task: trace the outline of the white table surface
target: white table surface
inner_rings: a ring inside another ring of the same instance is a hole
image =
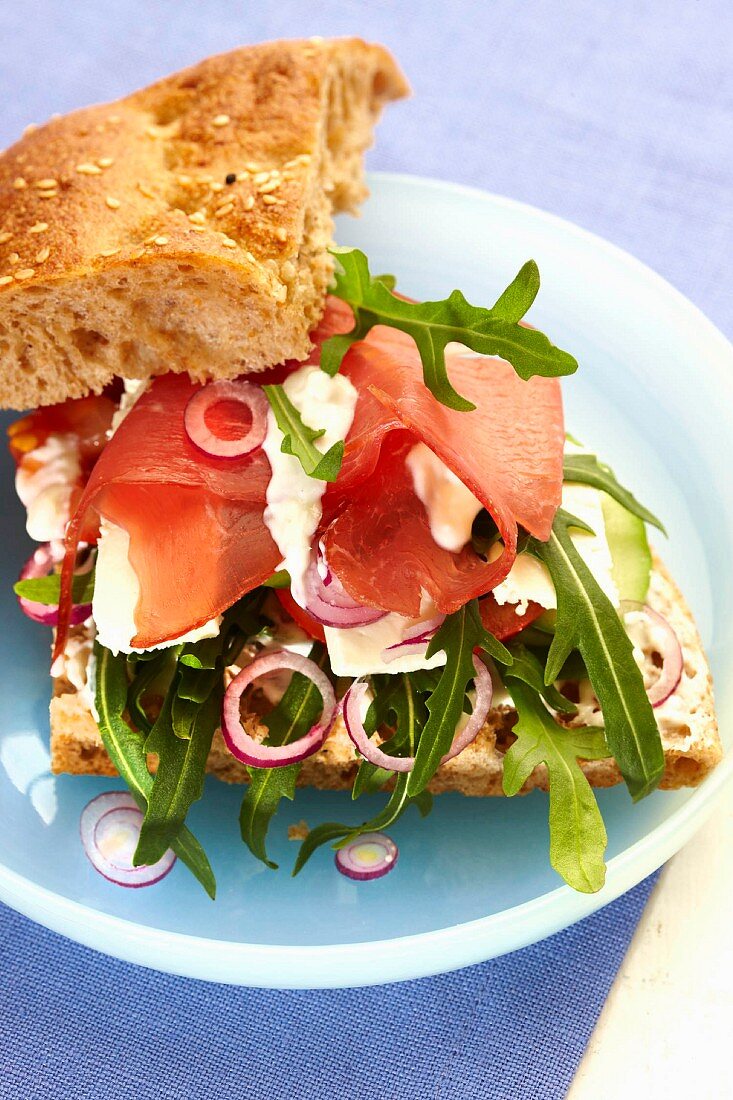
[[[733,1079],[725,1073],[728,1054],[733,1048],[733,788],[730,784],[712,818],[666,867],[641,920],[568,1095],[568,1100],[629,1100],[638,1097],[667,1099],[722,1100],[733,1096]]]

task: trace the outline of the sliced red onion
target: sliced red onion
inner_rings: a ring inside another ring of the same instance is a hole
[[[365,730],[361,715],[364,696],[368,689],[365,682],[357,680],[351,685],[343,699],[343,712],[345,728],[357,751],[369,762],[378,767],[395,772],[410,772],[414,766],[415,758],[411,756],[401,757],[387,754],[371,741]],[[444,764],[457,756],[474,741],[485,722],[491,705],[493,690],[491,676],[484,663],[474,656],[476,698],[472,714],[464,727],[456,735],[449,751],[441,758],[440,765]]]
[[[682,649],[677,635],[667,620],[660,614],[649,606],[631,601],[624,601],[621,608],[624,620],[629,613],[636,612],[645,615],[660,632],[660,644],[655,647],[662,659],[662,666],[659,676],[647,691],[648,698],[654,709],[660,706],[677,690],[682,674],[684,662]]]
[[[398,857],[398,846],[384,833],[375,832],[363,834],[336,852],[335,861],[337,869],[346,876],[356,881],[367,881],[382,877],[394,868]]]
[[[314,559],[310,563],[305,579],[306,610],[320,625],[344,629],[368,625],[382,619],[387,614],[384,610],[365,606],[356,602],[346,591],[336,576],[327,569],[325,579],[321,574],[318,562]]]
[[[440,614],[428,620],[416,624],[408,629],[400,642],[391,645],[382,651],[381,658],[386,664],[403,656],[417,655],[423,652],[445,619],[445,615]]]
[[[25,564],[20,574],[19,580],[34,579],[47,576],[52,573],[55,565],[59,559],[54,555],[50,542],[38,547]],[[47,605],[19,596],[18,601],[23,612],[31,619],[44,625],[53,626],[58,625],[59,605]],[[78,625],[90,617],[92,610],[92,604],[72,605],[69,625]],[[87,572],[92,562],[80,569],[78,573]]]
[[[269,404],[261,387],[247,381],[219,381],[210,383],[195,393],[188,402],[184,415],[184,424],[187,435],[194,445],[210,457],[237,458],[250,453],[261,445],[266,435]],[[228,439],[217,436],[207,423],[206,414],[218,404],[224,402],[237,402],[247,407],[252,415],[250,429],[241,437]]]
[[[238,673],[226,689],[222,711],[222,732],[228,748],[236,758],[248,765],[256,767],[282,767],[302,760],[319,750],[327,738],[335,717],[336,701],[332,686],[324,672],[309,658],[284,650],[262,655]],[[323,708],[320,720],[302,737],[291,745],[269,746],[259,743],[243,729],[240,713],[240,699],[245,689],[257,678],[280,669],[288,669],[303,674],[312,681],[322,696]]]
[[[130,888],[137,888],[152,885],[167,875],[176,861],[176,856],[170,848],[154,865],[133,866],[132,860],[138,841],[143,820],[143,814],[130,794],[122,791],[111,791],[100,795],[90,801],[82,812],[80,823],[81,838],[85,853],[96,870],[104,877],[115,884]]]

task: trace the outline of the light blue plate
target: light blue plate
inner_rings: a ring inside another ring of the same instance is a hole
[[[158,969],[216,981],[278,987],[358,985],[413,978],[474,963],[531,943],[577,920],[630,888],[673,854],[705,819],[730,772],[733,755],[696,791],[658,794],[633,807],[623,788],[599,793],[609,835],[608,885],[596,896],[579,895],[562,885],[548,864],[545,794],[507,800],[441,796],[425,822],[411,812],[391,831],[401,850],[396,871],[374,883],[356,884],[336,873],[330,850],[321,850],[297,880],[289,878],[296,846],[287,840],[288,823],[364,819],[347,794],[304,791],[281,811],[273,825],[271,847],[281,871],[265,870],[242,846],[237,833],[238,791],[209,779],[204,801],[194,807],[190,822],[209,853],[219,882],[219,899],[211,904],[182,865],[157,887],[133,892],[113,886],[94,872],[80,849],[78,815],[90,798],[115,784],[107,779],[52,777],[48,770],[48,633],[19,614],[10,586],[30,548],[23,532],[23,513],[13,494],[10,462],[4,455],[0,494],[4,530],[0,558],[2,721],[0,725],[0,897],[28,916],[86,945]],[[530,318],[581,361],[579,375],[564,382],[569,430],[597,448],[669,527],[670,541],[662,550],[696,613],[717,679],[717,700],[724,736],[730,737],[733,680],[723,674],[733,661],[733,477],[733,347],[685,298],[639,262],[591,234],[531,207],[466,188],[406,177],[377,176],[361,221],[340,220],[339,241],[366,249],[374,270],[398,272],[401,290],[421,298],[443,296],[456,285],[478,303],[490,303],[529,256],[538,261],[544,284]]]

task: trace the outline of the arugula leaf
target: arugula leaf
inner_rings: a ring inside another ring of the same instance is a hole
[[[510,672],[505,674],[505,678],[510,675],[514,679],[523,681],[545,700],[548,705],[560,713],[567,715],[573,715],[577,713],[577,707],[552,684],[545,684],[543,669],[535,655],[520,642],[512,642],[509,647],[513,660]]]
[[[325,454],[314,446],[314,441],[324,435],[325,429],[315,430],[304,423],[300,412],[289,399],[282,385],[263,385],[263,389],[267,397],[275,417],[277,424],[284,436],[281,448],[281,452],[297,457],[306,473],[313,478],[329,482],[335,481],[340,470],[344,451],[344,441],[338,440]]]
[[[481,354],[501,357],[509,362],[524,380],[536,375],[553,377],[573,373],[577,368],[576,359],[552,345],[542,333],[518,324],[533,302],[539,287],[539,275],[535,261],[528,261],[491,309],[472,306],[458,289],[443,301],[413,303],[395,295],[382,277],[371,277],[366,256],[359,249],[333,248],[336,262],[335,284],[330,292],[347,302],[354,312],[355,324],[351,332],[332,337],[321,346],[321,368],[331,375],[337,373],[345,354],[354,342],[363,339],[374,326],[380,324],[399,329],[414,339],[422,361],[425,384],[440,402],[457,411],[472,411],[476,406],[456,392],[448,378],[444,352],[448,342],[456,341]]]
[[[249,769],[250,781],[242,801],[239,820],[242,839],[253,854],[271,869],[277,869],[278,865],[268,858],[266,850],[266,839],[269,826],[282,798],[294,799],[296,782],[301,766],[299,762],[282,767]],[[323,704],[320,692],[308,677],[295,673],[279,704],[261,720],[268,729],[267,743],[275,745],[289,744],[304,735],[318,718]],[[310,658],[322,668],[327,664],[326,648],[317,644],[311,651]]]
[[[447,617],[430,642],[427,652],[428,658],[441,650],[445,651],[447,659],[436,688],[426,702],[429,714],[416,751],[415,765],[408,777],[407,793],[413,797],[424,790],[437,769],[441,758],[449,749],[455,735],[456,728],[463,711],[467,685],[476,675],[473,660],[474,650],[479,646],[501,663],[511,665],[513,659],[507,649],[487,632],[481,620],[477,601],[473,600],[458,611]]]
[[[371,678],[374,700],[368,709],[364,724],[366,732],[370,735],[385,724],[394,727],[395,733],[380,746],[389,755],[414,755],[416,743],[428,718],[428,713],[413,673]],[[393,775],[392,771],[374,765],[362,759],[352,789],[352,799],[357,799],[362,793],[377,793]]]
[[[555,722],[538,694],[525,683],[513,677],[514,665],[506,674],[508,687],[519,716],[513,731],[517,738],[506,754],[504,760],[503,784],[505,795],[516,795],[538,764],[546,763],[549,781],[550,863],[571,887],[586,894],[601,890],[605,880],[604,854],[607,842],[606,830],[592,789],[577,760],[605,759],[610,754],[602,730],[589,728],[563,728]]]
[[[636,801],[649,793],[658,785],[664,770],[664,754],[654,713],[645,691],[641,672],[634,659],[632,644],[616,611],[576,548],[569,534],[569,527],[578,526],[578,521],[560,508],[556,516],[548,542],[531,541],[531,550],[548,567],[557,595],[557,627],[548,655],[544,681],[549,684],[557,679],[565,662],[573,650],[579,649],[603,713],[608,742],[632,797]]]
[[[628,489],[621,486],[611,468],[600,462],[596,455],[584,454],[565,454],[563,476],[565,481],[583,483],[605,492],[613,498],[628,511],[642,520],[656,527],[666,535],[665,527],[657,517],[637,501]]]
[[[16,582],[13,587],[14,591],[18,596],[46,605],[58,605],[60,598],[60,590],[61,574],[51,574],[44,577],[30,578]],[[94,591],[95,573],[93,568],[90,572],[74,576],[72,587],[72,599],[74,604],[86,604],[92,601]]]
[[[112,762],[140,807],[144,812],[153,784],[153,779],[148,770],[143,735],[131,729],[123,717],[128,695],[127,664],[124,655],[113,656],[111,652],[95,642],[96,680],[95,702],[99,718],[99,727],[103,742]],[[216,882],[209,862],[200,844],[184,825],[171,845],[174,851],[189,868],[213,900],[216,894]]]
[[[148,800],[143,823],[133,861],[135,865],[155,863],[172,844],[180,832],[192,803],[200,799],[203,793],[206,762],[210,751],[214,733],[220,721],[223,687],[214,690],[204,704],[199,706],[193,714],[187,739],[177,735],[173,728],[172,708],[176,695],[177,682],[174,678],[159,716],[145,742],[145,752],[158,755],[158,766]]]

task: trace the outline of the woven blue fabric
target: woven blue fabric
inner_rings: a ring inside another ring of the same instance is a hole
[[[278,0],[277,5],[197,0],[98,0],[93,4],[29,0],[0,6],[2,53],[0,143],[10,142],[26,124],[94,100],[113,98],[157,76],[240,42],[283,36],[358,33],[393,47],[414,85],[416,98],[386,116],[370,166],[431,175],[474,184],[534,203],[609,237],[655,267],[702,307],[725,330],[733,333],[733,308],[727,275],[733,237],[733,104],[729,76],[733,13],[729,0],[619,0],[591,5],[581,0],[495,0],[491,3],[363,0]],[[168,977],[103,958],[0,908],[0,1097],[147,1098],[213,1097],[419,1100],[430,1098],[551,1100],[564,1095],[650,890],[648,881],[615,904],[538,946],[452,975],[378,989],[311,993],[275,993],[211,986]]]
[[[523,1100],[563,1098],[651,888],[651,878],[611,906],[540,944],[495,961],[436,978],[359,990],[304,992],[268,992],[176,979],[107,958],[72,944],[6,909],[0,909],[0,1100],[48,1100],[62,1096],[80,1100],[193,1100],[229,1097],[245,1100]]]

